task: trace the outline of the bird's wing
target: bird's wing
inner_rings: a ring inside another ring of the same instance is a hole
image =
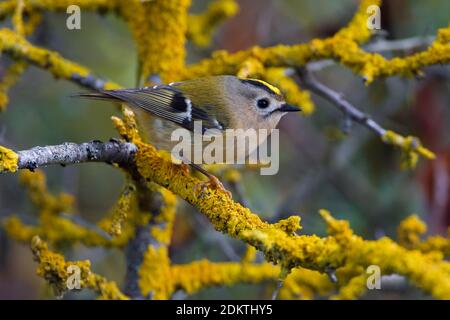
[[[225,130],[223,126],[214,116],[210,115],[203,109],[199,106],[194,105],[192,101],[179,90],[174,87],[168,86],[157,86],[150,88],[109,90],[105,90],[94,93],[82,93],[75,96],[86,98],[121,102],[133,107],[140,108],[158,117],[172,122],[192,131],[194,128],[194,121],[202,121],[202,130],[213,129]]]

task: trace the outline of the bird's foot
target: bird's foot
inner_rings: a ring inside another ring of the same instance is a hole
[[[180,169],[187,175],[189,175],[190,171],[189,169],[189,165],[182,162],[182,163],[179,164]]]
[[[195,191],[201,190],[201,192],[205,191],[205,189],[210,188],[215,190],[219,190],[225,193],[231,200],[232,196],[231,192],[227,190],[219,179],[215,176],[211,174],[208,174],[208,181],[202,182],[196,185],[195,187]]]

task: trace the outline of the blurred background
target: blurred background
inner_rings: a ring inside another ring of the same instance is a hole
[[[450,223],[450,96],[449,91],[450,67],[444,66],[427,68],[425,77],[420,79],[391,78],[376,81],[368,87],[345,67],[332,63],[315,72],[318,79],[335,90],[343,93],[350,102],[373,117],[381,125],[405,135],[415,135],[439,157],[434,161],[421,160],[417,168],[410,171],[400,171],[400,151],[386,145],[365,128],[355,124],[347,135],[341,132],[344,120],[335,107],[315,95],[316,112],[309,117],[285,116],[280,125],[281,157],[280,172],[274,176],[260,176],[257,171],[244,173],[242,188],[249,207],[267,220],[274,221],[294,214],[302,217],[303,233],[325,235],[325,227],[317,211],[322,208],[330,210],[336,217],[348,220],[356,233],[367,239],[375,239],[384,235],[394,237],[399,221],[415,212],[429,224],[429,234],[443,234]],[[10,93],[10,105],[0,116],[0,144],[18,150],[70,141],[79,143],[95,139],[106,140],[117,136],[109,117],[116,113],[114,106],[69,98],[73,94],[84,90],[69,82],[55,79],[45,71],[31,66]],[[293,44],[332,35],[352,18],[358,1],[350,0],[333,1],[323,0],[240,0],[240,13],[225,23],[216,34],[210,48],[200,48],[188,43],[188,62],[196,62],[218,48],[233,52],[255,45]],[[65,13],[45,13],[42,24],[30,40],[34,44],[56,50],[66,57],[89,67],[100,77],[106,77],[126,87],[135,87],[137,66],[136,49],[125,23],[111,13],[103,16],[82,11],[82,30],[67,30]],[[50,189],[55,192],[63,191],[75,195],[79,214],[86,220],[94,223],[108,212],[120,193],[124,180],[122,173],[104,164],[83,164],[64,168],[56,166],[45,169]],[[180,263],[205,258],[215,261],[237,261],[246,248],[241,243],[216,232],[202,215],[180,201],[171,250],[173,262]],[[386,40],[435,35],[438,28],[447,26],[450,20],[450,2],[446,0],[413,1],[403,0],[386,0],[382,8],[382,26]],[[35,264],[28,246],[15,243],[0,230],[0,299],[33,299],[51,297],[43,279],[35,275]],[[125,271],[123,252],[116,249],[89,248],[79,245],[65,253],[68,259],[91,259],[93,270],[121,284]],[[28,223],[36,222],[36,213],[14,173],[0,176],[0,218],[17,213]],[[191,298],[268,298],[272,292],[263,284],[205,289]],[[410,287],[400,291],[371,294],[371,298],[407,298],[422,297],[421,293]],[[385,56],[405,55],[424,49],[425,45],[406,50],[383,52]],[[192,12],[201,12],[209,2],[205,0],[193,0]],[[65,297],[75,299],[91,297],[89,291]],[[10,61],[2,55],[0,66],[0,76]]]

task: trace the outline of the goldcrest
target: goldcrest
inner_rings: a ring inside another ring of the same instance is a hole
[[[282,117],[288,112],[301,111],[298,107],[287,104],[279,89],[261,80],[240,78],[228,75],[212,76],[163,85],[133,89],[107,90],[95,93],[84,93],[79,96],[112,101],[126,104],[137,114],[138,122],[148,141],[163,149],[170,150],[176,142],[171,140],[171,135],[174,130],[181,127],[193,131],[195,121],[201,121],[203,133],[206,131],[222,133],[229,129],[265,129],[270,131],[275,128]],[[247,150],[248,155],[254,150]]]

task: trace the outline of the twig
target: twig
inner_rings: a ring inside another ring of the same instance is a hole
[[[276,287],[273,293],[272,294],[271,300],[277,300],[279,293],[283,285],[284,280],[282,279],[278,279],[277,282]]]
[[[343,112],[344,116],[368,128],[380,136],[384,136],[387,131],[367,115],[355,107],[343,97],[343,95],[335,91],[316,80],[313,76],[306,68],[302,67],[297,69],[297,73],[303,86],[313,92],[322,97],[337,107]]]
[[[395,40],[381,40],[375,41],[363,47],[369,52],[375,52],[398,51],[404,51],[411,50],[422,47],[430,45],[437,37],[430,35],[428,36],[424,36],[412,37],[403,39]]]
[[[397,274],[393,274],[389,275],[385,275],[381,277],[381,288],[384,290],[398,291],[405,290],[409,285],[408,281],[407,280],[404,276]]]
[[[365,126],[379,136],[384,143],[400,148],[402,152],[401,168],[408,169],[416,167],[419,156],[430,160],[435,159],[436,155],[430,150],[423,146],[418,138],[414,136],[403,136],[391,130],[385,129],[367,115],[355,107],[343,97],[343,95],[337,92],[317,81],[305,67],[297,68],[297,73],[304,87],[324,98],[342,111],[348,128],[353,121]]]
[[[234,194],[235,194],[236,200],[238,202],[242,205],[246,207],[249,207],[249,204],[247,200],[246,201],[245,193],[243,189],[243,187],[241,183],[237,181],[233,181],[229,182],[229,185]]]
[[[105,89],[105,84],[106,86],[107,81],[104,80],[96,77],[90,74],[87,76],[81,76],[81,75],[77,73],[73,73],[70,78],[70,80],[85,88],[97,91]]]
[[[51,74],[57,78],[67,79],[87,88],[96,90],[103,89],[112,89],[121,88],[118,84],[110,81],[106,81],[98,79],[92,75],[92,71],[88,68],[65,58],[55,51],[53,51],[33,45],[26,39],[12,30],[4,28],[0,30],[0,39],[1,51],[10,54],[13,58],[25,61],[38,67],[48,70]]]
[[[109,142],[93,141],[81,144],[69,143],[64,143],[59,145],[40,147],[35,147],[31,149],[17,152],[19,156],[18,169],[26,169],[33,170],[39,167],[57,164],[64,165],[62,166],[84,162],[98,162],[117,163],[121,165],[126,165],[132,163],[133,157],[137,150],[136,146],[131,143],[121,142],[117,140],[110,140]]]
[[[193,229],[199,236],[204,237],[211,238],[206,240],[209,242],[210,240],[218,244],[227,258],[231,261],[239,261],[241,258],[226,237],[222,235],[218,235],[217,233],[214,233],[214,236],[209,236],[207,232],[206,235],[203,230],[198,230],[193,224]],[[202,216],[195,214],[193,216],[197,223],[201,225],[203,229],[207,230],[211,229],[210,224],[205,221],[206,219]]]

